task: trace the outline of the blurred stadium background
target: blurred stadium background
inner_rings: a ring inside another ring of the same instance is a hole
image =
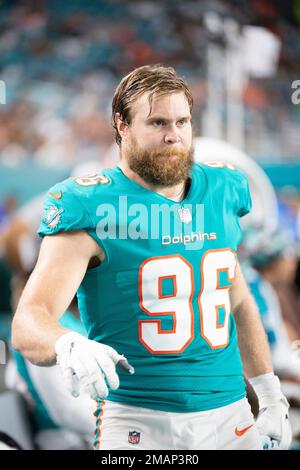
[[[184,0],[148,0],[54,0],[26,1],[0,0],[0,336],[6,343],[0,347],[0,391],[4,392],[10,383],[5,377],[9,353],[10,321],[16,302],[35,260],[38,244],[34,234],[40,212],[40,195],[56,182],[75,172],[83,174],[117,164],[118,157],[110,121],[111,101],[115,87],[124,74],[141,65],[159,63],[172,66],[187,79],[194,96],[194,134],[225,141],[241,150],[263,169],[276,193],[276,207],[264,211],[262,221],[246,228],[247,234],[243,255],[247,263],[258,271],[278,293],[278,309],[282,322],[276,326],[265,324],[271,346],[277,328],[284,328],[291,351],[295,353],[300,341],[299,263],[300,215],[300,93],[300,29],[300,0]],[[279,372],[294,385],[293,400],[295,411],[300,405],[300,363],[291,371],[286,364],[290,362],[287,349],[274,360]],[[295,449],[300,435],[300,418],[296,412],[294,422]],[[259,236],[269,226],[268,222],[277,219],[266,239]],[[262,183],[258,191],[258,206],[266,187]],[[268,275],[267,268],[274,274],[274,259],[278,272],[276,278]],[[249,283],[256,283],[251,272]]]

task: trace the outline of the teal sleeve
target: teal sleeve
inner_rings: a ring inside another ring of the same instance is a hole
[[[252,205],[252,201],[249,186],[248,181],[246,177],[243,173],[238,170],[233,170],[236,172],[237,182],[236,188],[237,194],[237,213],[238,217],[242,217],[249,213],[251,211]]]
[[[87,337],[87,333],[85,328],[81,320],[78,318],[72,313],[68,311],[66,311],[60,319],[59,321],[60,325],[64,327],[74,331],[86,337]]]
[[[92,222],[88,212],[80,199],[80,195],[76,194],[72,183],[69,179],[57,184],[50,189],[45,198],[44,202],[42,219],[37,232],[39,236],[49,235],[61,232],[80,230],[89,230],[92,226]]]

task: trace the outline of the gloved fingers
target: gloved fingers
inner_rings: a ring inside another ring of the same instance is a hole
[[[134,372],[134,367],[130,364],[129,363],[127,359],[124,355],[120,355],[116,350],[108,346],[105,346],[107,355],[111,358],[115,365],[115,366],[119,366],[125,371],[131,374],[135,373]]]
[[[272,443],[270,438],[268,437],[270,436],[261,436],[263,449],[266,450],[270,450],[272,446]]]
[[[96,398],[99,397],[102,399],[104,399],[108,396],[109,392],[108,388],[106,384],[103,376],[102,376],[100,381],[99,377],[97,381],[93,383],[93,386],[95,390],[95,396]]]
[[[80,382],[80,386],[82,390],[89,394],[92,399],[96,399],[99,395],[103,400],[108,394],[108,389],[106,384],[100,367],[95,357],[93,357],[94,352],[85,353],[84,360],[84,364],[79,355],[79,353],[74,351],[72,355],[72,365],[75,372],[78,377]]]
[[[89,376],[97,372],[100,372],[97,362],[93,356],[88,350],[83,352],[79,350],[80,351],[73,351],[69,362],[76,374],[80,381],[84,377]]]
[[[109,393],[102,374],[104,374],[110,387],[116,390],[119,386],[119,379],[115,369],[115,365],[109,356],[101,349],[98,347],[91,350],[79,348],[73,350],[69,360],[69,363],[78,377],[80,384],[89,394],[94,395],[93,391],[88,390],[91,383],[96,383],[96,389],[98,394],[103,398]],[[100,346],[96,343],[97,346]]]
[[[119,386],[119,378],[117,373],[116,372],[115,364],[109,356],[105,354],[101,351],[99,351],[95,356],[95,358],[101,369],[104,374],[109,386],[114,390],[118,388]]]
[[[71,367],[67,368],[62,371],[63,379],[67,389],[75,398],[79,396],[80,395],[80,391],[79,382],[78,378]]]
[[[101,347],[101,351],[105,353],[113,362],[116,365],[120,359],[124,358],[124,356],[120,355],[115,349],[109,346],[97,343],[97,352]]]
[[[269,436],[265,435],[266,436],[262,436],[262,441],[263,449],[266,450],[279,450],[279,445],[278,441],[274,439]]]
[[[261,436],[267,436],[272,439],[278,440],[281,438],[280,437],[279,433],[275,431],[274,426],[274,424],[273,424],[268,421],[261,420],[256,423],[256,426]]]
[[[58,364],[61,368],[63,370],[69,367],[69,354],[61,354],[57,356],[56,360],[57,366]]]
[[[259,415],[257,419],[256,425],[259,432],[263,439],[263,445],[265,449],[278,449],[285,450],[289,449],[292,439],[292,432],[290,424],[287,413],[282,414],[282,413],[276,415],[275,410],[270,408],[266,410]]]
[[[60,356],[58,362],[62,369],[63,377],[67,389],[74,397],[78,397],[80,394],[80,389],[82,388],[93,395],[96,395],[95,391],[91,392],[86,389],[88,385],[100,378],[106,388],[101,372],[95,359],[91,355],[85,351],[85,355],[83,355],[82,351],[76,351],[73,349],[71,356],[63,355]],[[91,381],[89,377],[96,374]],[[84,384],[86,380],[88,383]]]
[[[105,399],[108,394],[108,389],[104,379],[103,374],[99,371],[84,377],[81,380],[81,385],[83,389],[83,390],[87,392],[91,398],[95,400],[100,396],[101,399]]]
[[[124,355],[120,355],[115,349],[111,347],[94,341],[93,346],[94,350],[98,353],[100,351],[105,353],[105,355],[109,357],[113,362],[115,366],[132,375],[135,371],[133,366],[129,363],[127,359]]]
[[[290,423],[288,419],[286,417],[283,425],[282,438],[280,444],[280,449],[284,450],[288,450],[291,444],[292,440],[292,431]]]
[[[96,400],[100,395],[101,399],[102,397],[100,394],[97,390],[97,389],[94,383],[92,384],[91,384],[86,387],[86,391],[87,391],[90,398],[94,400]],[[104,396],[103,396],[104,399],[106,397]]]

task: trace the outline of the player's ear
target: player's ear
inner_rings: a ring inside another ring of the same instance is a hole
[[[116,113],[115,116],[115,121],[118,132],[122,138],[124,137],[127,129],[128,128],[128,124],[123,120],[122,119],[120,113]]]

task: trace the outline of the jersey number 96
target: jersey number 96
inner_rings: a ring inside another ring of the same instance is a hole
[[[152,318],[158,315],[172,317],[172,330],[161,329],[161,320],[139,320],[139,338],[142,344],[153,354],[180,353],[194,340],[194,326],[195,320],[192,302],[195,286],[193,266],[180,255],[173,255],[147,259],[141,266],[139,272],[139,296],[141,309]],[[231,249],[208,250],[203,257],[200,268],[201,284],[201,290],[197,300],[200,314],[200,334],[213,350],[227,346],[229,335],[229,322],[230,308],[229,289],[234,278],[237,261],[235,253]],[[163,295],[161,286],[164,279],[170,279],[173,285],[173,291],[171,295]],[[227,272],[227,286],[220,286],[220,274],[223,271]],[[222,310],[223,317],[220,322],[220,314]]]

